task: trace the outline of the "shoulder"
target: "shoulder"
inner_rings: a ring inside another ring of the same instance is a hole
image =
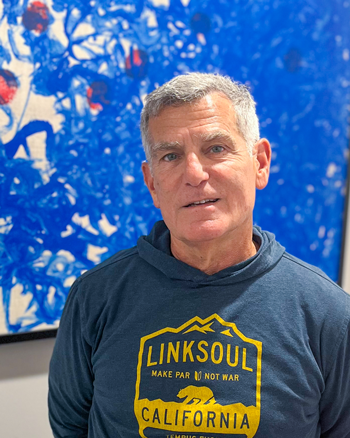
[[[334,301],[346,307],[350,306],[350,295],[345,292],[341,287],[332,280],[320,269],[297,258],[286,252],[285,252],[281,258],[280,275],[282,275],[285,282],[294,285],[295,290],[303,290],[306,296],[317,300],[317,301],[321,300],[325,304]]]
[[[346,336],[349,331],[350,317],[350,295],[345,292],[342,288],[329,278],[322,270],[303,261],[285,252],[281,259],[278,274],[281,279],[281,288],[297,303],[300,316],[305,322],[309,339],[308,341],[312,347],[314,352],[320,350],[322,359],[321,364],[326,376],[329,371],[335,356]]]
[[[122,250],[118,252],[93,268],[87,271],[81,275],[78,279],[78,283],[84,283],[89,280],[92,280],[96,278],[100,278],[105,276],[109,276],[111,273],[116,272],[123,266],[125,266],[133,262],[138,256],[138,251],[136,247],[133,247],[128,249]]]
[[[73,284],[70,291],[63,311],[68,315],[79,314],[84,334],[89,344],[93,346],[96,334],[101,332],[107,321],[114,318],[118,311],[118,308],[125,295],[125,285],[127,281],[133,284],[137,276],[136,271],[138,266],[142,265],[137,249],[135,247],[119,252],[82,274]]]
[[[324,323],[324,329],[328,326],[340,331],[345,330],[345,327],[349,325],[350,317],[350,295],[346,293],[343,289],[328,277],[322,270],[299,259],[285,252],[281,258],[279,274],[281,278],[281,283],[295,295],[299,300],[304,312],[318,316]]]
[[[342,290],[338,285],[325,274],[322,270],[315,266],[305,262],[298,258],[292,255],[285,251],[282,257],[285,264],[291,272],[296,273],[302,275],[307,279],[311,279],[314,281],[319,281],[327,285],[338,288],[338,289]]]
[[[135,275],[137,268],[140,264],[140,259],[136,246],[132,248],[120,251],[115,254],[93,268],[85,272],[79,277],[76,280],[72,286],[69,295],[74,297],[79,301],[105,303],[111,295],[111,291],[116,291],[122,279],[126,276],[130,276]]]

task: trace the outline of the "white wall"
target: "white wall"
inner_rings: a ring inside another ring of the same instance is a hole
[[[350,294],[350,222],[350,198],[348,201],[348,210],[345,215],[346,221],[346,231],[345,236],[343,266],[342,273],[341,284],[344,290]],[[350,178],[350,172],[348,176]],[[347,194],[350,196],[350,193]],[[349,164],[350,167],[350,161]]]
[[[55,339],[44,339],[8,344],[0,344],[0,436],[6,438],[52,438],[52,434],[48,420],[47,398],[48,384],[48,368],[54,344]]]

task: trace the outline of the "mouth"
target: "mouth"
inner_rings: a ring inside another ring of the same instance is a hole
[[[198,206],[212,204],[218,201],[220,199],[218,198],[215,198],[211,199],[207,199],[199,201],[196,201],[192,203],[185,206],[185,208]]]

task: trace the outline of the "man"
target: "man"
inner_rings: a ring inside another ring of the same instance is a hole
[[[268,181],[271,152],[268,140],[260,139],[254,101],[245,87],[219,75],[189,74],[176,78],[149,94],[142,114],[141,129],[147,160],[142,166],[145,182],[165,221],[156,224],[150,234],[139,239],[136,247],[122,251],[85,274],[73,284],[64,310],[51,363],[49,402],[51,424],[55,437],[86,437],[93,438],[140,437],[189,438],[213,437],[284,438],[350,438],[350,297],[319,270],[287,254],[271,234],[253,226],[252,218],[256,188],[263,189]]]

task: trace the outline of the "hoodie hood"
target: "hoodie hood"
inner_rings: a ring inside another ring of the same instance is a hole
[[[197,287],[203,285],[212,285],[231,284],[243,281],[259,275],[273,267],[281,258],[286,249],[275,240],[275,236],[271,232],[262,231],[260,227],[254,226],[253,231],[253,239],[259,243],[260,247],[257,253],[251,258],[236,265],[227,268],[212,275],[207,274],[178,260],[172,256],[170,249],[170,233],[163,220],[154,224],[154,226],[148,236],[141,236],[138,240],[137,247],[140,257],[165,275],[170,279],[190,283],[188,286]]]

